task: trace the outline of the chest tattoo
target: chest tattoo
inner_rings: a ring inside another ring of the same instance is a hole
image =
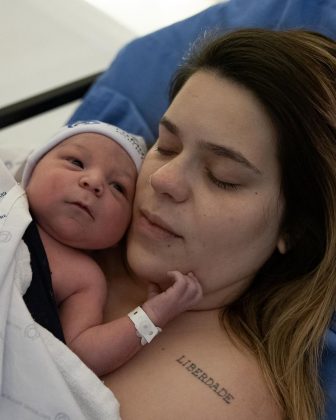
[[[198,365],[194,363],[190,360],[184,355],[175,360],[178,363],[188,371],[192,375],[213,391],[219,397],[226,403],[229,404],[234,400],[234,396],[224,387],[219,384],[214,378],[210,376],[202,369]]]

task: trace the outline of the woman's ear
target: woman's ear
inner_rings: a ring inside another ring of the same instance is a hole
[[[285,255],[288,251],[292,250],[303,237],[304,233],[304,227],[299,225],[297,225],[294,230],[293,228],[290,229],[290,233],[288,229],[287,229],[282,233],[279,236],[277,244],[277,248],[280,254]]]
[[[287,242],[286,238],[284,234],[281,234],[279,238],[277,244],[277,248],[280,254],[284,255],[287,251],[288,249]]]

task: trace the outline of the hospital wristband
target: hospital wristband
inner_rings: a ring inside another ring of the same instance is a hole
[[[129,313],[128,312],[128,316],[133,323],[135,327],[137,336],[141,339],[141,345],[145,345],[153,340],[162,330],[162,329],[154,325],[153,323],[146,313],[140,306],[139,306]]]

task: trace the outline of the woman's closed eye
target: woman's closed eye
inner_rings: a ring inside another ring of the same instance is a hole
[[[176,154],[177,152],[176,150],[172,149],[164,148],[158,145],[155,145],[152,149],[161,155],[166,156],[172,156]]]
[[[241,185],[239,184],[222,181],[215,177],[209,169],[206,169],[206,173],[209,180],[219,188],[226,190],[231,190],[235,191],[238,190]]]

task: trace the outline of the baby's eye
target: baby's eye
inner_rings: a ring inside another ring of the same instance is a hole
[[[125,190],[124,186],[117,182],[114,182],[110,183],[111,188],[113,188],[120,192],[120,193],[125,194]]]
[[[84,164],[83,163],[80,159],[74,158],[70,158],[69,161],[74,165],[79,167],[83,169],[84,168]]]

